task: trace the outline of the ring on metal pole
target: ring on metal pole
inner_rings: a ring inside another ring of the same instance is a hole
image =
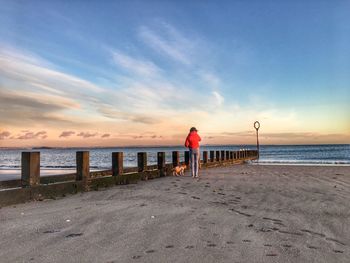
[[[260,127],[260,123],[257,121],[255,121],[254,123],[254,127],[257,131]]]

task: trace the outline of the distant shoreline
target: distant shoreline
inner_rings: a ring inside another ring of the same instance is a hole
[[[0,147],[0,150],[12,149],[17,150],[29,150],[52,149],[102,149],[125,148],[166,148],[181,147],[186,148],[182,145],[136,145],[132,146],[80,146],[82,147],[76,146],[72,147],[56,146],[44,146],[22,147]],[[294,146],[298,147],[299,146],[327,146],[338,145],[338,146],[342,145],[346,145],[350,146],[350,143],[338,143],[332,144],[327,143],[323,144],[260,144],[260,147],[265,147]],[[256,144],[203,144],[202,147],[228,147],[232,146],[239,147],[256,147]]]

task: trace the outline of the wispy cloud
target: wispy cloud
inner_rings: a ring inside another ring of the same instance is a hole
[[[23,140],[40,139],[46,139],[48,136],[46,131],[44,131],[34,132],[30,131],[23,134],[18,135],[16,138],[16,139]]]
[[[69,74],[64,73],[52,68],[52,65],[44,60],[36,56],[32,56],[17,50],[3,50],[4,46],[0,46],[0,78],[6,79],[18,82],[24,84],[32,83],[38,86],[48,87],[59,92],[65,91],[80,90],[80,91],[89,90],[93,92],[101,92],[103,89],[88,81],[79,78]]]
[[[139,32],[139,36],[145,43],[156,51],[169,57],[176,61],[180,62],[186,65],[190,65],[191,63],[190,53],[192,52],[193,45],[191,41],[186,38],[178,31],[170,25],[165,23],[161,23],[160,27],[157,31],[154,27],[153,29],[145,26],[140,27]]]
[[[213,91],[212,93],[213,95],[217,106],[221,106],[222,105],[224,101],[224,97],[217,92],[218,91]]]
[[[108,134],[106,133],[102,135],[101,138],[108,138],[112,135],[110,134]]]
[[[0,132],[0,140],[3,140],[7,138],[11,135],[11,133],[7,131],[4,131]]]
[[[98,133],[83,132],[81,132],[78,134],[76,135],[80,137],[87,138],[94,137],[98,135]]]
[[[153,76],[157,75],[160,71],[160,70],[153,62],[145,60],[139,59],[134,58],[119,51],[112,51],[113,61],[119,66],[133,73],[134,73],[146,76]]]
[[[75,132],[73,131],[63,131],[59,136],[59,138],[65,138],[70,137],[70,136],[75,134]]]

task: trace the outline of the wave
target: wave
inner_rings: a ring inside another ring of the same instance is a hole
[[[350,165],[350,161],[344,160],[300,160],[284,160],[273,159],[269,160],[260,160],[254,161],[254,163],[263,164],[296,164],[315,165]]]

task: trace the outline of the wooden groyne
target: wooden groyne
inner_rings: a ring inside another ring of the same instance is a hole
[[[0,206],[12,205],[33,200],[55,199],[55,198],[84,191],[97,190],[102,187],[107,187],[115,185],[134,183],[140,180],[147,180],[172,175],[172,171],[173,167],[183,164],[189,165],[190,156],[188,151],[184,151],[184,161],[180,163],[180,156],[179,151],[172,151],[172,163],[166,163],[165,158],[165,152],[157,152],[157,165],[147,165],[147,152],[137,152],[137,167],[123,167],[123,152],[112,152],[112,169],[90,172],[90,156],[89,151],[78,151],[76,154],[76,173],[50,176],[40,176],[40,152],[22,152],[21,167],[21,180],[0,181]],[[258,155],[258,150],[244,150],[234,151],[222,150],[220,151],[204,151],[200,164],[201,169],[205,169],[220,166],[239,164],[245,161],[257,159]]]

